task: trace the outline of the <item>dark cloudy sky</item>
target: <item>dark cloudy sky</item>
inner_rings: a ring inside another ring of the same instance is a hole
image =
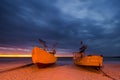
[[[38,37],[46,41],[49,47],[50,45],[57,42],[57,48],[58,52],[67,52],[78,51],[78,50],[80,46],[80,40],[81,40],[85,41],[83,42],[88,45],[87,53],[96,53],[105,55],[116,56],[120,55],[120,0],[0,0],[0,50],[4,49],[10,49],[14,48],[19,49],[17,48],[30,50],[36,45],[40,45],[38,41]]]

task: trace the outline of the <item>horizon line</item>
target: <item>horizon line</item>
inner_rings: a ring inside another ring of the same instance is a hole
[[[30,54],[0,54],[0,57],[32,57],[32,55]],[[71,55],[57,55],[59,54],[55,55],[55,57],[74,57]]]
[[[12,58],[16,57],[20,58],[25,57],[27,58],[28,56],[28,58],[33,56],[30,54],[0,54],[0,58],[6,58],[4,57],[9,58],[10,58],[14,57]],[[73,55],[71,54],[67,55],[69,54],[56,54],[55,57],[73,57]],[[120,58],[120,56],[102,56],[105,57],[116,57]]]

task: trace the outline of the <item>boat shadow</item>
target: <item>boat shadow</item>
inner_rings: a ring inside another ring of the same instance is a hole
[[[76,65],[77,68],[81,70],[87,71],[99,74],[101,73],[100,69],[97,68],[99,67],[89,66],[84,66]]]

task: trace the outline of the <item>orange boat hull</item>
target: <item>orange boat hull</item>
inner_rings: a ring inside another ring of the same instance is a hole
[[[38,47],[34,47],[32,51],[32,59],[33,63],[39,67],[46,67],[52,65],[52,64],[56,63],[57,59],[53,54],[51,54],[48,52]]]
[[[76,65],[87,66],[100,67],[104,66],[103,65],[103,57],[101,56],[92,55],[90,56],[86,56],[82,58],[74,60],[74,62]]]

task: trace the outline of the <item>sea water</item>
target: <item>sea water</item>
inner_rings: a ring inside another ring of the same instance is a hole
[[[73,60],[73,58],[71,57],[59,57],[56,64],[61,65],[69,65],[74,63]]]
[[[17,58],[13,57],[15,58],[0,58],[0,63],[13,62],[27,62],[32,63],[32,58],[31,57],[27,57]],[[57,60],[56,64],[61,65],[65,65],[74,64],[73,57],[58,57]],[[120,63],[120,57],[104,57],[103,60],[104,63]]]
[[[120,57],[104,57],[103,60],[104,63],[119,63],[120,65]]]
[[[67,65],[74,64],[73,57],[59,57],[57,61],[57,64],[62,65]],[[120,57],[103,57],[103,63],[116,63],[120,64]]]

